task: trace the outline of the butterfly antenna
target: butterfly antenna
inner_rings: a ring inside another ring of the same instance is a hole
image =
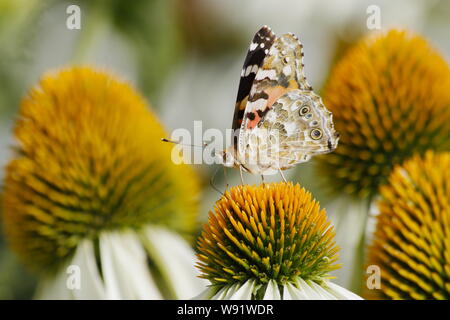
[[[177,144],[184,146],[194,147],[205,148],[209,143],[204,142],[202,145],[202,146],[190,144],[185,144],[178,141],[176,141],[164,138],[161,138],[161,141],[170,143]]]
[[[215,171],[210,180],[210,184],[212,188],[223,196],[225,194],[222,192],[215,186],[214,181],[215,178],[219,169],[221,168],[219,166]]]

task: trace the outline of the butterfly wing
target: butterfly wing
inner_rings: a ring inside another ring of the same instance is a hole
[[[304,74],[303,67],[303,47],[301,43],[295,35],[288,33],[276,39],[264,59],[261,66],[254,77],[246,103],[239,135],[239,150],[243,150],[245,146],[245,131],[254,129],[260,123],[275,101],[289,91],[297,89],[304,91],[312,91],[312,87],[308,83]]]
[[[276,38],[271,29],[267,26],[263,26],[255,35],[249,47],[244,63],[241,74],[237,97],[236,101],[232,127],[233,130],[240,130],[248,97],[254,80],[257,73]],[[236,132],[234,144],[236,148],[237,142],[238,132]]]
[[[262,143],[257,143],[249,144],[249,148],[255,150],[247,150],[250,154],[258,152],[265,155],[270,163],[276,163],[276,167],[283,169],[291,167],[299,163],[308,161],[313,155],[328,153],[334,150],[337,146],[339,136],[335,130],[332,119],[332,114],[325,107],[320,97],[311,91],[307,91],[295,89],[288,92],[276,101],[255,129],[247,131],[247,138],[251,141],[262,141]]]

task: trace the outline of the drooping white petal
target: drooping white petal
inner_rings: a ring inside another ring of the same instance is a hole
[[[235,284],[234,285],[230,285],[226,286],[221,289],[213,296],[212,300],[226,300],[228,296],[234,294],[237,290],[239,286],[240,285]]]
[[[196,259],[194,252],[188,244],[178,235],[163,228],[151,226],[146,228],[144,232],[144,244],[147,250],[155,261],[161,268],[161,272],[165,273],[165,280],[169,282],[178,299],[189,299],[201,293],[206,288],[209,283],[205,280],[198,277],[200,273],[195,266]]]
[[[300,278],[298,278],[297,281],[297,285],[299,290],[303,291],[305,296],[308,297],[305,299],[310,300],[320,300],[323,298],[322,297],[319,292],[318,292],[312,287],[311,287],[309,283]]]
[[[283,294],[283,300],[309,300],[312,299],[308,297],[305,291],[296,287],[292,284],[288,283],[284,285]]]
[[[320,296],[320,300],[337,300],[337,297],[333,295],[323,287],[313,281],[309,281],[307,282],[314,291]]]
[[[360,257],[354,252],[358,253],[361,240],[365,232],[368,213],[369,213],[369,203],[365,200],[357,200],[345,196],[341,196],[326,206],[328,215],[334,226],[336,235],[335,238],[336,244],[341,248],[340,252],[339,261],[346,267],[335,270],[332,274],[337,277],[336,282],[340,285],[351,288],[352,284],[353,276],[356,272],[355,268],[361,266],[357,266],[357,262]]]
[[[72,292],[67,289],[66,284],[66,274],[60,272],[56,277],[48,278],[47,277],[41,280],[35,292],[34,299],[39,300],[72,300],[73,296]]]
[[[362,300],[362,298],[361,297],[346,289],[338,285],[328,281],[326,283],[326,287],[328,287],[328,289],[337,299],[342,300]]]
[[[101,264],[106,292],[108,299],[161,299],[162,297],[148,269],[146,253],[136,234],[131,232],[109,232],[100,235],[100,250]]]
[[[267,285],[267,287],[264,295],[263,300],[280,300],[281,298],[280,292],[278,288],[276,281],[272,280],[270,280]]]
[[[212,286],[209,287],[196,296],[190,299],[193,300],[206,300],[213,299],[214,296],[218,293],[217,290],[217,289]],[[222,287],[221,291],[223,289]]]
[[[228,294],[228,299],[231,300],[250,300],[255,289],[255,282],[253,279],[247,281],[237,289],[234,293],[230,294]]]
[[[91,300],[98,299],[106,299],[105,289],[96,263],[93,244],[91,240],[84,240],[79,245],[72,260],[62,268],[60,272],[55,277],[43,279],[34,298],[39,299],[63,300],[74,299],[87,299]],[[79,283],[79,287],[69,283],[72,277],[79,277]]]

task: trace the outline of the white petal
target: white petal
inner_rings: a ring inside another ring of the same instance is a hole
[[[201,293],[210,283],[206,280],[198,277],[200,274],[195,266],[196,258],[193,250],[180,236],[163,228],[151,226],[145,229],[144,236],[148,241],[144,242],[146,249],[150,252],[151,256],[160,267],[161,271],[165,273],[166,280],[170,282],[173,289],[178,299],[189,299]]]
[[[263,300],[280,300],[281,298],[280,292],[277,285],[276,281],[272,280],[270,280],[267,286]]]
[[[147,262],[147,256],[137,236],[131,232],[124,232],[120,233],[105,233],[100,236],[100,247],[101,265],[108,299],[162,299],[161,295],[149,272]]]
[[[244,283],[244,284],[239,286],[239,290],[238,288],[234,293],[230,294],[227,295],[229,300],[251,300],[255,287],[255,281],[253,280],[249,280]],[[237,286],[239,285],[234,285]]]
[[[53,278],[46,278],[41,282],[35,298],[38,299],[86,299],[90,300],[99,299],[105,299],[106,295],[100,274],[97,267],[93,244],[91,240],[84,240],[79,245],[73,258],[68,264],[61,268],[61,271]],[[78,267],[80,279],[80,288],[69,288],[68,283],[69,277],[78,276],[73,273],[68,273],[67,271],[69,266],[74,266]]]
[[[305,299],[310,300],[321,300],[322,298],[322,296],[313,288],[307,282],[300,278],[298,278],[297,281],[297,283],[299,290],[303,291],[304,295],[308,298]]]
[[[63,272],[59,272],[55,277],[47,278],[43,278],[38,284],[35,295],[34,294],[34,299],[41,300],[71,300],[74,298],[72,292],[67,289],[66,283],[67,275]]]
[[[287,283],[284,287],[283,294],[283,300],[309,300],[311,299],[307,296],[305,291],[296,287],[292,284],[291,283]]]
[[[213,299],[214,296],[218,293],[216,288],[212,287],[209,287],[203,291],[198,295],[190,299],[193,300],[206,300]]]
[[[328,281],[327,283],[326,281],[326,285],[331,293],[337,297],[337,299],[344,300],[362,300],[362,298],[361,297],[342,287],[333,283]]]
[[[217,292],[212,298],[212,300],[226,300],[228,296],[233,294],[237,291],[238,287],[238,285],[234,284],[236,285],[229,285],[224,287]]]
[[[307,282],[313,290],[315,290],[320,297],[320,300],[337,300],[337,297],[333,295],[324,288],[318,284],[313,281],[309,281]]]
[[[368,213],[369,213],[369,203],[365,200],[356,200],[345,196],[341,196],[326,206],[328,215],[334,226],[336,235],[335,240],[337,245],[341,248],[339,256],[339,261],[344,267],[333,271],[332,275],[337,277],[335,282],[346,287],[351,287],[354,275],[358,273],[355,270],[356,264],[359,258],[357,255],[361,240],[365,231]]]

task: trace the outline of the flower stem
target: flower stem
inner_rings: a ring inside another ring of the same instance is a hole
[[[371,200],[366,203],[367,207],[363,212],[364,216],[364,220],[362,225],[363,229],[355,252],[356,256],[354,262],[353,269],[353,275],[350,287],[353,292],[359,295],[361,294],[363,288],[364,270],[365,259],[366,243],[367,238],[366,234],[369,212]]]

